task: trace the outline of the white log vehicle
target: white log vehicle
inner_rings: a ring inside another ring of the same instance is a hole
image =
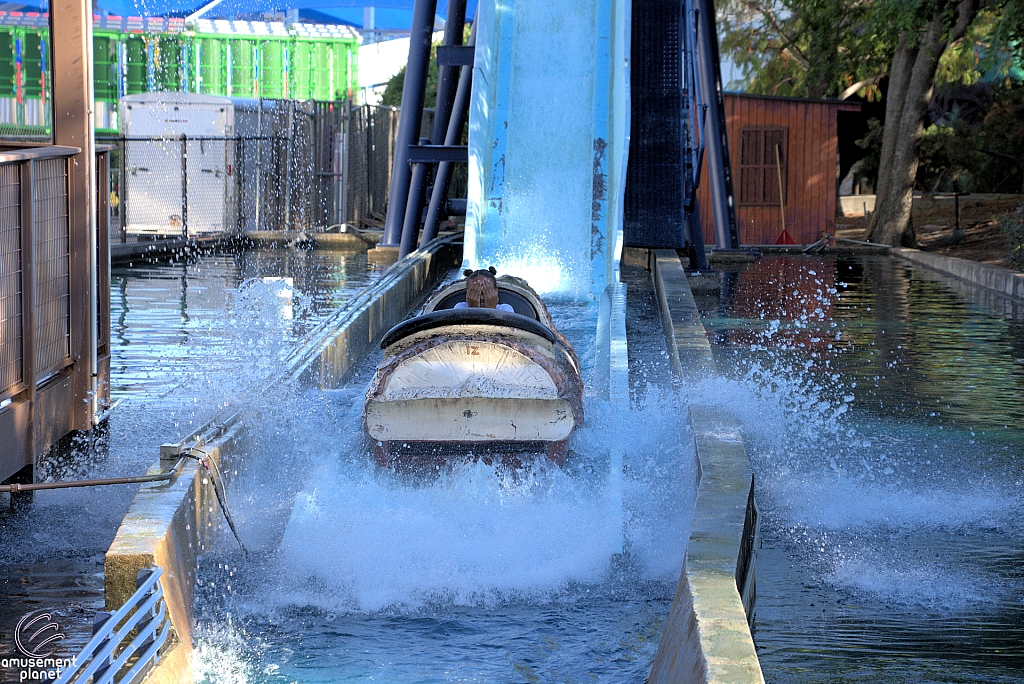
[[[484,308],[453,308],[466,298],[467,281],[463,279],[441,288],[428,299],[421,314],[394,327],[382,339],[383,358],[367,393],[364,408],[364,427],[374,442],[375,457],[383,466],[407,451],[411,454],[419,447],[437,445],[480,451],[481,447],[543,450],[558,466],[564,464],[569,436],[583,421],[583,386],[579,362],[571,346],[557,330],[544,303],[524,280],[504,275],[496,279],[499,303],[511,305],[515,312]]]

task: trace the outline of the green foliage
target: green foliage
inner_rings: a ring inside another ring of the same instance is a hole
[[[812,97],[836,96],[849,87],[883,73],[892,51],[892,38],[871,29],[873,3],[842,0],[729,0],[719,13],[721,48],[740,69],[744,79],[729,84],[752,93]],[[875,82],[867,82],[862,90],[872,100],[881,95]]]
[[[403,66],[388,82],[382,97],[381,104],[394,107],[400,107],[403,92],[406,67]],[[438,68],[436,62],[436,48],[432,48],[430,62],[427,76],[426,93],[423,106],[430,108],[435,105],[438,80]]]
[[[956,0],[727,0],[718,11],[722,50],[739,69],[743,77],[728,86],[753,93],[810,97],[836,97],[853,85],[862,84],[856,93],[872,102],[884,96],[877,83],[887,75],[895,48],[901,38],[913,44],[920,39],[919,31],[937,11],[951,12]],[[994,0],[980,13],[963,39],[953,42],[943,54],[936,77],[936,84],[977,82],[982,77],[1004,77],[1022,67],[1020,46],[1024,40],[1024,0]]]
[[[1009,240],[1009,248],[1007,256],[1008,263],[1013,267],[1024,270],[1024,200],[1013,213],[1000,217],[1000,223],[1003,230],[1007,233]]]
[[[919,150],[920,161],[917,178],[918,187],[923,191],[998,192],[1013,193],[1024,192],[1024,172],[1020,160],[1024,158],[1024,83],[1012,83],[995,89],[993,103],[983,120],[973,125],[954,117],[949,125],[933,125],[925,129]]]
[[[381,104],[398,108],[401,104],[406,68],[404,67],[388,81],[382,96]],[[436,59],[436,48],[439,43],[433,43],[431,50],[424,105],[427,109],[435,106],[437,87],[439,77]],[[463,44],[469,44],[471,33],[471,25],[467,23],[463,28]]]

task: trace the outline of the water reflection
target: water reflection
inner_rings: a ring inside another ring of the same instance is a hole
[[[381,271],[368,270],[365,251],[301,250],[254,250],[206,255],[179,262],[163,262],[112,268],[111,281],[112,342],[111,385],[113,398],[132,397],[154,406],[194,398],[206,379],[238,381],[275,358],[353,294],[372,283]]]

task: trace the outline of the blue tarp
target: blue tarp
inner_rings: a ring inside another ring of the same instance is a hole
[[[374,27],[381,30],[402,30],[410,27],[415,0],[226,0],[209,12],[209,17],[224,17],[238,15],[251,15],[266,12],[279,12],[294,8],[314,10],[360,28],[364,25],[364,7],[375,7]],[[119,15],[152,16],[174,15],[183,16],[203,6],[205,2],[193,0],[99,0],[97,4],[100,11]],[[447,14],[448,0],[437,0],[437,15],[443,19]],[[468,17],[474,15],[478,0],[468,0]]]

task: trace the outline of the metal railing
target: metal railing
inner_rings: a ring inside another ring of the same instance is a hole
[[[0,257],[3,267],[0,271],[0,327],[4,332],[0,353],[0,401],[12,397],[70,364],[70,315],[69,304],[71,287],[67,185],[68,181],[68,158],[80,151],[76,148],[51,146],[0,153]]]
[[[136,591],[118,611],[97,613],[92,637],[78,656],[74,659],[71,667],[63,670],[57,680],[57,684],[105,684],[109,683],[130,684],[141,681],[156,663],[170,633],[170,622],[166,618],[166,605],[159,579],[163,571],[158,566],[139,570]]]

